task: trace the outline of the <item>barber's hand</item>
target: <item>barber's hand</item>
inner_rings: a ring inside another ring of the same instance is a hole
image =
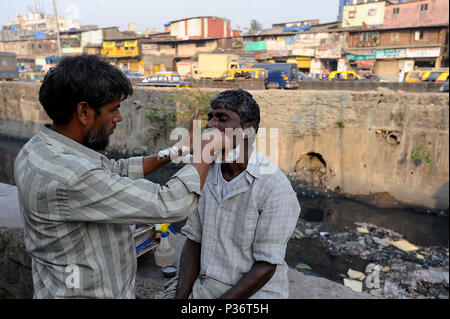
[[[191,118],[189,128],[189,135],[183,137],[180,141],[176,143],[173,147],[174,151],[176,149],[178,150],[178,154],[172,154],[172,156],[176,156],[175,157],[183,155],[192,154],[193,152],[193,145],[194,127],[194,123],[198,118],[199,114],[199,110],[195,108],[193,116]]]
[[[222,154],[222,150],[229,151],[231,146],[231,141],[229,137],[225,135],[225,133],[217,129],[213,128],[209,128],[204,131],[202,135],[202,156],[205,161],[210,162],[220,154]]]

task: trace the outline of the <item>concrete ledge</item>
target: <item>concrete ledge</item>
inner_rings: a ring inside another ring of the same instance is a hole
[[[401,91],[415,93],[437,93],[439,89],[444,83],[423,82],[414,83],[406,82],[387,82],[365,81],[303,81],[299,83],[298,90],[339,90],[362,91],[373,91],[382,88],[394,91]]]

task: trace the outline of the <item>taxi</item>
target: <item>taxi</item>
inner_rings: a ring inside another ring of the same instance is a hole
[[[443,70],[428,70],[430,71],[426,71],[422,76],[422,81],[433,82],[443,82],[448,81],[449,71]]]
[[[365,79],[353,71],[333,71],[328,77],[328,81],[344,81],[361,80],[365,80]]]
[[[22,81],[31,82],[42,82],[44,78],[45,74],[46,73],[40,72],[25,72],[20,75]]]
[[[261,78],[266,79],[267,77],[267,70],[266,70],[262,68],[236,68],[234,69],[228,69],[222,74],[220,78],[224,80],[230,80],[238,78],[245,79],[256,79]]]
[[[403,82],[418,82],[422,81],[422,77],[426,71],[422,70],[416,70],[407,72]]]

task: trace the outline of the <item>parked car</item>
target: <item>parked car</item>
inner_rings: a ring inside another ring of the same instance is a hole
[[[298,75],[298,80],[301,81],[317,81],[316,79],[301,72],[299,72]]]
[[[135,72],[128,69],[121,69],[124,74],[129,78],[131,79],[132,78],[145,78],[145,76],[138,72]]]
[[[404,82],[418,82],[422,81],[422,77],[425,72],[424,70],[413,70],[415,71],[411,71],[407,72],[404,78]]]
[[[353,71],[333,71],[328,77],[328,81],[368,81],[370,80],[365,78]]]
[[[449,84],[447,81],[447,83],[443,85],[439,88],[439,92],[441,92],[448,93],[449,91]]]
[[[268,74],[265,84],[266,88],[297,88],[298,84],[298,69],[296,64],[292,63],[262,63],[260,64],[255,64],[251,67],[254,69],[266,69]]]
[[[230,80],[238,78],[251,79],[251,78],[256,79],[261,78],[266,79],[268,75],[266,69],[262,68],[234,68],[232,69],[228,69],[222,74],[220,79],[225,80]]]
[[[192,87],[192,82],[187,81],[183,81],[183,80],[179,74],[169,73],[161,73],[150,76],[137,84],[138,86],[159,87]]]
[[[19,72],[17,64],[17,57],[15,53],[7,52],[0,52],[0,80],[5,80],[10,81],[15,80],[19,78]]]
[[[370,75],[366,75],[365,78],[372,81],[377,81],[377,82],[381,81],[380,77],[376,75],[372,74],[368,74]]]
[[[434,70],[432,71],[427,71],[423,74],[422,79],[422,81],[433,82],[444,82],[448,81],[449,73],[449,71]]]
[[[42,82],[44,78],[45,74],[46,73],[40,72],[23,72],[25,73],[21,73],[20,78],[21,81],[32,82]]]

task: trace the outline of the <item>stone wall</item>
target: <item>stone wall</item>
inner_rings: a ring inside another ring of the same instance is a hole
[[[380,193],[389,193],[391,200],[389,204],[404,203],[410,205],[441,209],[448,209],[449,195],[449,94],[429,93],[409,93],[374,91],[356,92],[348,91],[256,90],[251,92],[261,107],[261,128],[278,128],[278,166],[287,173],[297,177],[306,183],[354,195],[366,195]],[[179,113],[175,113],[184,102],[181,91],[193,97],[199,94],[197,90],[163,89],[136,89],[134,95],[122,104],[121,111],[124,120],[117,126],[116,132],[111,138],[110,149],[130,155],[135,154],[153,153],[174,143],[169,140],[170,133],[180,120]],[[0,83],[0,135],[30,138],[48,119],[38,101],[39,84]],[[213,96],[218,90],[201,89]]]

